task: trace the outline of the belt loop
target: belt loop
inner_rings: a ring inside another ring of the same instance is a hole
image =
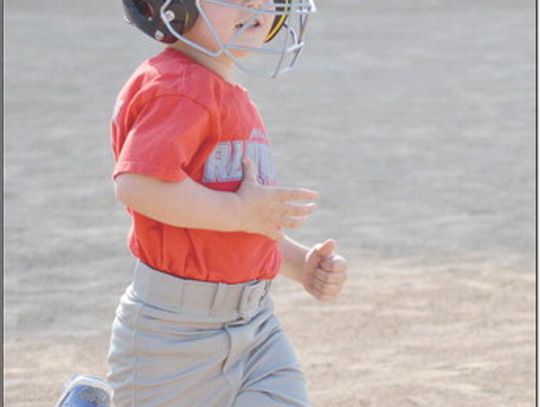
[[[176,296],[175,301],[181,309],[183,308],[185,296],[184,295],[184,291],[185,287],[184,280],[180,279],[178,279],[178,285],[179,285],[177,293],[176,291]]]
[[[273,282],[273,280],[271,279],[267,280],[266,279],[265,286],[265,294],[269,294],[270,293]]]
[[[223,283],[217,283],[217,287],[214,296],[210,311],[211,315],[218,315],[222,310],[223,312],[223,304],[225,299],[226,291],[226,285]]]

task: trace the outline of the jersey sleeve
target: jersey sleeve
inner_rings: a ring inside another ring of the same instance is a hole
[[[154,177],[166,181],[177,182],[183,180],[187,175],[185,169],[188,164],[210,133],[210,119],[209,112],[202,106],[185,97],[176,95],[165,95],[156,98],[148,102],[141,108],[127,133],[125,140],[119,151],[113,174],[113,179],[120,174],[128,172],[141,174]]]

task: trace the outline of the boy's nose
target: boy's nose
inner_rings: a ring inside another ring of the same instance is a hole
[[[245,0],[244,3],[247,7],[252,8],[260,8],[266,4],[268,3],[272,3],[274,1],[262,0]]]

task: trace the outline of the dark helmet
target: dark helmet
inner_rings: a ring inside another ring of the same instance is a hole
[[[193,25],[198,17],[199,13],[195,0],[123,0],[123,4],[127,20],[149,36],[161,42],[168,43],[175,43],[178,39],[168,28],[161,18],[161,9],[165,5],[166,10],[164,14],[172,26],[179,35],[185,34]],[[273,24],[265,41],[271,41],[277,34],[287,19],[286,13],[275,17]],[[287,4],[290,0],[277,0],[276,3]],[[285,7],[278,7],[278,10],[284,11]]]

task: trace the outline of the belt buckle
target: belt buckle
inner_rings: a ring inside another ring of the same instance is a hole
[[[249,319],[253,313],[253,312],[257,310],[262,300],[265,296],[269,290],[269,286],[266,282],[260,281],[253,285],[245,287],[242,292],[242,296],[239,308],[239,313],[241,317],[245,319]]]

